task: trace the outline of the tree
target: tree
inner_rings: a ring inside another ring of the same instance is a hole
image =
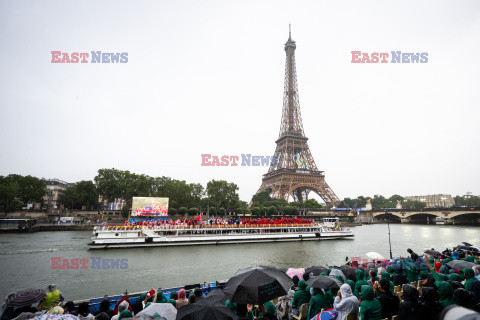
[[[268,190],[263,191],[259,192],[252,197],[252,201],[254,205],[259,205],[263,204],[268,201],[271,201],[272,199],[270,195],[271,192]]]
[[[95,185],[92,181],[80,181],[74,185],[67,188],[64,192],[59,198],[59,202],[72,209],[80,209],[84,206],[90,207],[96,205],[98,202],[98,193],[97,189]]]
[[[0,207],[3,212],[7,213],[21,207],[21,204],[16,200],[19,190],[18,183],[14,181],[11,178],[7,177],[0,176]]]
[[[187,208],[185,207],[180,207],[178,211],[179,214],[183,216],[184,215],[187,213]]]
[[[237,185],[233,183],[229,183],[224,180],[215,181],[217,180],[212,180],[207,183],[206,192],[208,197],[212,202],[217,209],[220,207],[229,208],[233,208],[239,200],[239,195],[235,192],[239,189]]]
[[[276,214],[277,211],[275,206],[270,206],[268,209],[268,213],[269,215],[273,215]]]
[[[198,208],[194,207],[188,209],[188,214],[193,215],[199,214],[197,213],[199,212]]]
[[[455,196],[454,198],[456,205],[460,206],[471,207],[476,207],[480,206],[480,197],[475,196],[471,195],[466,195],[464,196]]]
[[[404,200],[402,203],[402,209],[417,210],[423,209],[426,208],[426,203],[421,201]]]
[[[222,207],[221,206],[218,210],[218,214],[221,216],[224,216],[226,213],[226,209]]]
[[[252,210],[253,215],[258,216],[260,213],[261,212],[259,207],[254,207]]]

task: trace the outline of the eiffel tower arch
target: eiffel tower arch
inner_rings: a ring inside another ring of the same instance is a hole
[[[282,198],[288,201],[288,197],[292,196],[295,201],[302,201],[308,199],[309,192],[313,192],[320,196],[325,203],[329,206],[338,206],[340,200],[326,182],[324,171],[318,170],[307,143],[308,139],[304,133],[303,125],[300,110],[295,60],[295,55],[296,43],[292,40],[290,30],[289,37],[284,47],[286,52],[285,79],[284,84],[284,94],[282,116],[279,137],[275,142],[276,146],[274,157],[277,161],[272,162],[267,173],[263,176],[261,185],[257,193],[262,191],[269,190],[273,198]]]

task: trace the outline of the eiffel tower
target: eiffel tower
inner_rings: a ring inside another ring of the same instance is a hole
[[[312,191],[319,195],[328,206],[338,206],[340,201],[339,199],[325,181],[325,173],[318,170],[307,143],[308,138],[305,136],[301,117],[298,90],[294,52],[296,48],[296,44],[291,37],[291,30],[289,30],[289,36],[288,40],[285,44],[286,58],[283,107],[279,137],[276,141],[276,147],[274,158],[279,161],[272,161],[267,173],[263,175],[262,184],[257,192],[269,190],[273,198],[282,198],[288,201],[289,196],[293,197],[294,201],[302,201],[308,199],[308,194]]]

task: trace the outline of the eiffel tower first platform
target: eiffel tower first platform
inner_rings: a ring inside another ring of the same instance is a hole
[[[272,161],[268,171],[263,177],[262,184],[257,192],[269,190],[273,198],[282,198],[288,201],[290,194],[295,201],[302,201],[308,199],[308,194],[312,191],[319,195],[328,206],[338,206],[340,200],[328,185],[325,180],[325,175],[324,171],[319,171],[312,156],[307,143],[308,138],[305,136],[301,117],[297,81],[295,61],[295,55],[296,43],[291,38],[291,31],[288,40],[285,44],[286,58],[283,107],[281,124],[279,136],[276,142],[276,148],[274,158],[279,161]]]

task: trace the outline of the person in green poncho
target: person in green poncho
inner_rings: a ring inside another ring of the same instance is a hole
[[[313,288],[313,294],[310,300],[310,302],[307,319],[311,319],[321,311],[321,309],[327,309],[332,307],[332,304],[329,298],[324,294],[323,293],[321,289]]]
[[[277,319],[276,314],[276,309],[275,304],[271,301],[269,301],[260,306],[259,311],[258,318],[270,319],[275,320]]]
[[[461,277],[457,274],[456,273],[452,273],[448,275],[448,279],[451,281],[455,281],[460,282],[462,281]]]
[[[302,280],[301,279],[298,283],[298,291],[294,294],[293,298],[292,303],[293,308],[298,309],[299,309],[301,305],[305,303],[309,303],[311,297],[310,293],[307,289],[306,281]]]
[[[445,281],[438,281],[440,282],[436,282],[436,284],[440,298],[439,303],[444,307],[446,307],[450,305],[456,304],[454,300],[453,299],[453,289],[451,284]]]
[[[362,301],[360,305],[360,320],[382,320],[381,307],[379,300],[374,297],[374,292],[372,287],[368,285],[364,285],[361,287],[360,298]]]
[[[356,281],[363,280],[365,280],[365,271],[363,269],[359,268],[360,269],[355,270]]]
[[[353,293],[357,298],[360,298],[360,295],[361,287],[365,285],[368,285],[367,281],[363,280],[358,280],[355,284],[355,289]]]
[[[472,268],[465,268],[463,271],[465,278],[465,285],[464,283],[465,290],[470,291],[471,291],[472,285],[475,280],[476,280],[474,276],[474,272]]]
[[[121,320],[125,318],[132,318],[133,316],[132,312],[128,310],[124,310],[120,313],[119,318],[119,320]]]

